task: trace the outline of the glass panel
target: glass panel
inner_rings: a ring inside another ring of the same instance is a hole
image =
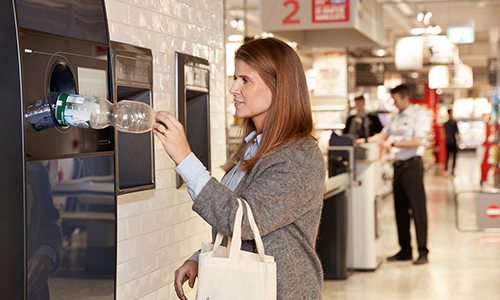
[[[26,28],[86,40],[107,44],[107,32],[103,2],[102,0],[50,0],[40,1],[16,0],[19,27]]]
[[[34,101],[45,98],[52,92],[77,93],[83,95],[109,97],[107,62],[106,57],[107,49],[102,49],[98,52],[98,47],[75,41],[70,41],[29,33],[21,33],[20,38],[20,49],[30,49],[30,51],[21,51],[22,66],[23,102],[26,113],[30,104]],[[85,128],[58,126],[39,131],[31,130],[31,125],[26,124],[25,139],[27,160],[44,160],[66,158],[87,155],[102,155],[106,152],[113,151],[113,135],[114,129],[110,127],[99,130],[90,130]],[[49,116],[54,113],[48,110]]]
[[[27,162],[27,173],[28,275],[28,291],[37,286],[44,286],[36,295],[30,293],[28,299],[114,299],[116,260],[115,216],[116,209],[114,179],[114,155]],[[30,265],[34,266],[36,262],[50,263],[51,272],[47,282],[36,282],[30,274]]]

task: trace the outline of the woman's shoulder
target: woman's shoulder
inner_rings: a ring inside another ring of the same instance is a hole
[[[319,148],[316,140],[312,137],[305,137],[303,138],[291,140],[282,147],[272,154],[267,157],[265,157],[272,161],[280,161],[285,160],[291,162],[296,162],[306,164],[318,163],[319,164],[324,164],[323,158],[321,152]]]

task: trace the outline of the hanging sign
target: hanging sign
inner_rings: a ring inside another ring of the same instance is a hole
[[[375,0],[260,0],[260,18],[262,30],[271,32],[282,37],[310,47],[328,47],[367,46],[382,45],[384,41],[383,33],[382,5]]]
[[[312,0],[312,22],[315,23],[341,22],[349,22],[349,0]]]
[[[448,30],[447,31],[447,35],[451,41],[451,42],[456,43],[474,43],[475,39],[474,35],[475,27],[475,20],[463,20],[459,21],[449,21],[447,26]]]

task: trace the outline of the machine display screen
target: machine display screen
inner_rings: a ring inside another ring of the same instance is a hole
[[[104,70],[86,68],[78,67],[78,79],[79,93],[82,95],[98,97],[107,98],[108,95],[107,90],[107,72]]]
[[[16,4],[19,27],[61,35],[106,44],[108,44],[106,20],[103,0],[47,0],[43,1],[17,0]]]

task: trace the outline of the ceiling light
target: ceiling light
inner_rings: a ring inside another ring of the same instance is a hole
[[[425,13],[425,15],[423,19],[423,23],[426,25],[429,25],[430,21],[430,18],[431,20],[433,14],[431,13],[433,12],[428,11],[430,12]]]
[[[230,21],[230,25],[232,28],[236,28],[238,25],[238,21],[235,19],[234,19]]]
[[[416,27],[418,28],[412,28],[409,32],[413,35],[419,35],[426,34],[437,35],[441,33],[441,27],[438,25],[434,26],[429,26],[426,28]]]
[[[434,26],[433,28],[433,26],[429,26],[426,30],[426,32],[430,34],[434,34],[437,35],[441,33],[441,27],[438,25]]]
[[[244,31],[245,28],[245,24],[243,20],[238,20],[237,30],[238,29],[240,31]]]
[[[375,49],[372,53],[377,56],[382,57],[386,54],[386,51],[383,49]]]
[[[244,38],[243,35],[232,35],[228,36],[228,41],[231,42],[239,42],[243,41]]]
[[[420,35],[424,33],[425,33],[425,29],[423,28],[412,28],[410,32],[413,35]]]
[[[423,12],[419,12],[417,16],[417,20],[418,22],[422,22],[424,18],[424,14]]]
[[[413,72],[410,74],[411,78],[416,79],[419,77],[419,73],[417,72]]]

